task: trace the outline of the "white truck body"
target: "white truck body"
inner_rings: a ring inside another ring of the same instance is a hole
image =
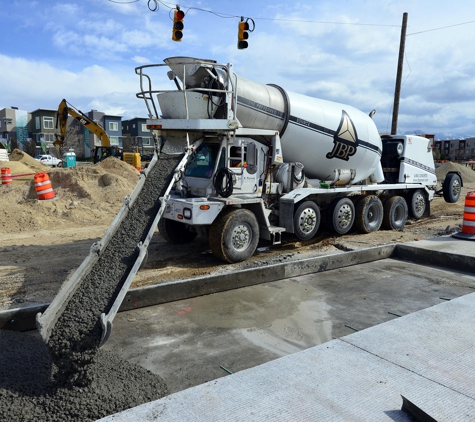
[[[43,164],[53,167],[61,167],[62,165],[62,160],[52,156],[53,155],[46,154],[42,155],[35,156],[35,159]]]
[[[211,249],[218,258],[228,262],[239,262],[253,254],[260,238],[279,245],[282,232],[294,233],[299,239],[305,240],[315,236],[322,222],[339,235],[343,235],[354,228],[366,233],[383,228],[402,230],[408,216],[419,218],[430,213],[429,203],[437,193],[450,202],[458,201],[462,181],[459,174],[449,173],[442,190],[438,187],[430,140],[419,136],[380,136],[371,116],[351,106],[289,92],[275,85],[264,85],[236,76],[232,64],[222,65],[213,61],[182,57],[165,59],[165,64],[172,69],[167,73],[178,89],[153,91],[149,73],[165,65],[141,66],[135,70],[141,81],[141,92],[136,95],[145,100],[150,119],[146,122],[155,132],[162,151],[166,153],[181,153],[185,147],[193,151],[181,178],[166,199],[166,207],[158,228],[166,239],[177,243],[191,241],[197,234],[208,235]]]

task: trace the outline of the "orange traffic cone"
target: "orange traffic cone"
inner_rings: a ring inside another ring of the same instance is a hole
[[[55,195],[49,178],[48,174],[44,172],[40,172],[42,173],[37,173],[34,177],[35,189],[37,193],[39,200],[50,200],[55,199]]]
[[[462,232],[452,234],[453,237],[469,240],[475,240],[475,191],[471,191],[473,192],[468,192],[466,197],[463,217]]]
[[[1,181],[2,185],[7,184],[12,184],[12,177],[11,173],[10,168],[2,168],[1,171]]]

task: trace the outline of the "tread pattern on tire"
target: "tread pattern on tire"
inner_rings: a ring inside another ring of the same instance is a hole
[[[209,238],[209,242],[213,255],[219,259],[229,263],[241,262],[243,260],[235,260],[226,252],[226,245],[224,241],[223,236],[232,217],[238,213],[250,215],[255,220],[256,230],[253,234],[253,243],[255,247],[251,246],[252,252],[250,256],[255,252],[259,239],[259,230],[257,220],[252,212],[244,208],[229,208],[224,210],[210,227]]]
[[[383,215],[382,228],[388,230],[403,230],[406,220],[407,220],[408,210],[407,204],[404,198],[400,196],[393,196],[387,200],[384,204],[383,209]],[[397,226],[393,220],[394,216],[393,209],[394,204],[401,201],[404,201],[404,204],[401,204],[403,207],[405,203],[405,210],[406,215],[404,220],[404,224],[400,227]]]
[[[354,224],[356,228],[362,233],[366,233],[367,234],[379,230],[382,222],[383,208],[381,202],[377,196],[373,195],[368,195],[358,201],[356,205],[355,220]],[[369,229],[366,223],[366,209],[370,202],[376,198],[381,205],[380,208],[381,215],[380,222],[379,226],[375,229]]]

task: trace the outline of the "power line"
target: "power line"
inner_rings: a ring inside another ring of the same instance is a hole
[[[284,22],[311,23],[343,25],[366,26],[393,27],[400,27],[400,25],[384,24],[361,23],[343,22],[322,21],[312,20],[277,18],[258,17],[254,17],[253,20],[283,21]],[[190,10],[195,10],[209,13],[217,16],[221,18],[241,18],[243,15],[235,15],[191,6],[179,6],[183,9]],[[148,6],[151,11],[155,11],[158,10],[158,3],[171,10],[176,8],[176,3],[170,3],[159,0],[148,0]],[[139,0],[121,1],[115,0],[107,0],[117,4],[126,4],[141,1]],[[156,7],[152,9],[149,3],[154,3]]]
[[[407,34],[407,36],[419,34],[428,32],[440,30],[458,26],[474,23],[475,23],[475,21],[468,21],[470,22],[465,22],[457,24],[447,26],[436,28],[431,29],[423,31],[415,32],[416,33]]]

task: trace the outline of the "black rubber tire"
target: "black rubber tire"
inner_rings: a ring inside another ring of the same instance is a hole
[[[190,227],[186,224],[182,223],[172,220],[166,219],[162,217],[159,221],[158,226],[159,231],[161,235],[164,239],[170,243],[175,244],[184,244],[189,243],[195,239],[197,235],[196,231],[190,229]]]
[[[59,168],[63,167],[63,163],[61,162],[57,164],[58,169]]]
[[[343,198],[337,198],[330,204],[328,217],[331,224],[331,229],[336,233],[342,235],[348,233],[351,229],[353,225],[355,218],[355,207],[352,201],[349,198],[345,197]]]
[[[383,215],[382,228],[388,230],[394,230],[399,231],[403,230],[407,220],[408,214],[408,208],[406,200],[400,196],[395,196],[388,199],[384,204],[384,211]]]
[[[294,214],[294,229],[296,237],[302,240],[308,240],[314,237],[317,232],[320,225],[321,219],[320,209],[317,204],[312,201],[305,201],[299,205]]]
[[[370,233],[379,230],[381,226],[383,218],[383,206],[379,198],[373,195],[368,195],[359,200],[356,205],[355,225],[359,232],[364,233]]]
[[[229,263],[235,263],[245,261],[253,255],[257,247],[259,240],[259,228],[257,220],[255,216],[251,211],[242,208],[238,209],[234,208],[230,208],[222,212],[213,223],[210,228],[209,237],[209,242],[213,255],[219,259]]]
[[[455,173],[448,173],[445,178],[443,184],[443,194],[444,200],[448,203],[456,203],[460,197],[462,184],[461,179],[459,175]]]
[[[427,196],[425,192],[421,189],[416,189],[409,193],[407,200],[407,204],[409,208],[409,215],[417,220],[421,218],[424,214],[426,210],[427,206]]]

